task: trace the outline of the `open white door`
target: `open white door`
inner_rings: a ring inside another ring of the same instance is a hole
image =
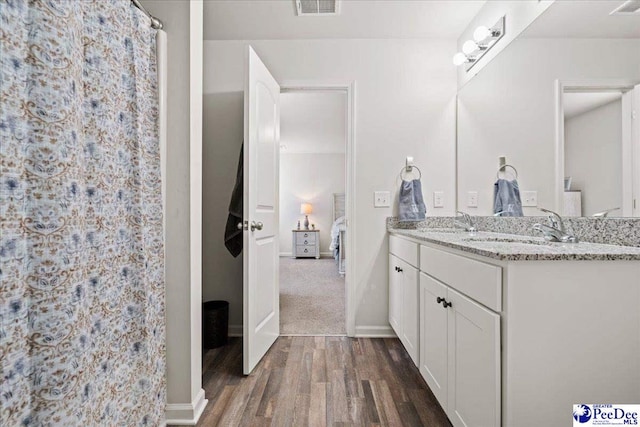
[[[280,87],[252,48],[248,45],[246,55],[244,105],[244,186],[243,209],[244,228],[243,265],[243,371],[246,376],[250,373],[279,336],[279,239],[279,159]]]

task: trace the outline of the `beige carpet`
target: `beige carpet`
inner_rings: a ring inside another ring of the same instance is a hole
[[[346,334],[345,317],[345,280],[340,276],[334,259],[294,259],[282,257],[280,261],[280,334],[285,335],[321,335]]]

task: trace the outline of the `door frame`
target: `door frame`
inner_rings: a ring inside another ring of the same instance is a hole
[[[621,91],[624,95],[626,91],[632,90],[638,82],[631,79],[557,79],[554,84],[555,88],[555,178],[554,184],[555,194],[555,210],[563,216],[564,170],[565,137],[563,95],[566,90],[588,92]],[[626,126],[630,130],[632,125],[630,111],[623,98],[622,115],[623,116],[621,125],[623,129],[622,138],[622,149],[623,153],[631,147],[631,133],[624,130]],[[629,192],[632,179],[627,177],[631,170],[623,164],[623,204],[622,208],[625,212],[624,194]]]
[[[356,251],[356,223],[355,219],[356,213],[356,187],[355,183],[356,171],[356,147],[355,134],[356,124],[355,120],[356,94],[356,81],[280,81],[281,92],[308,91],[346,91],[347,97],[346,173],[346,179],[345,206],[347,221],[346,239],[347,243],[346,247],[345,284],[345,316],[347,337],[355,337],[356,294],[355,289],[356,267],[354,262]]]

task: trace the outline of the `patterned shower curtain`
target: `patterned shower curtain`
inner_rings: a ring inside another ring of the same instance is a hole
[[[0,0],[0,426],[158,426],[164,422],[165,396],[165,325],[163,243],[155,36],[148,19],[127,0]]]

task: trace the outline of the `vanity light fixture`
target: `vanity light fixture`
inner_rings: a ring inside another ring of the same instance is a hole
[[[495,25],[490,28],[484,26],[480,26],[473,32],[473,40],[467,40],[462,46],[462,51],[455,54],[453,58],[454,65],[458,66],[464,64],[468,64],[466,70],[469,71],[481,57],[495,45],[495,43],[503,37],[505,33],[505,25],[506,17],[503,15]]]

